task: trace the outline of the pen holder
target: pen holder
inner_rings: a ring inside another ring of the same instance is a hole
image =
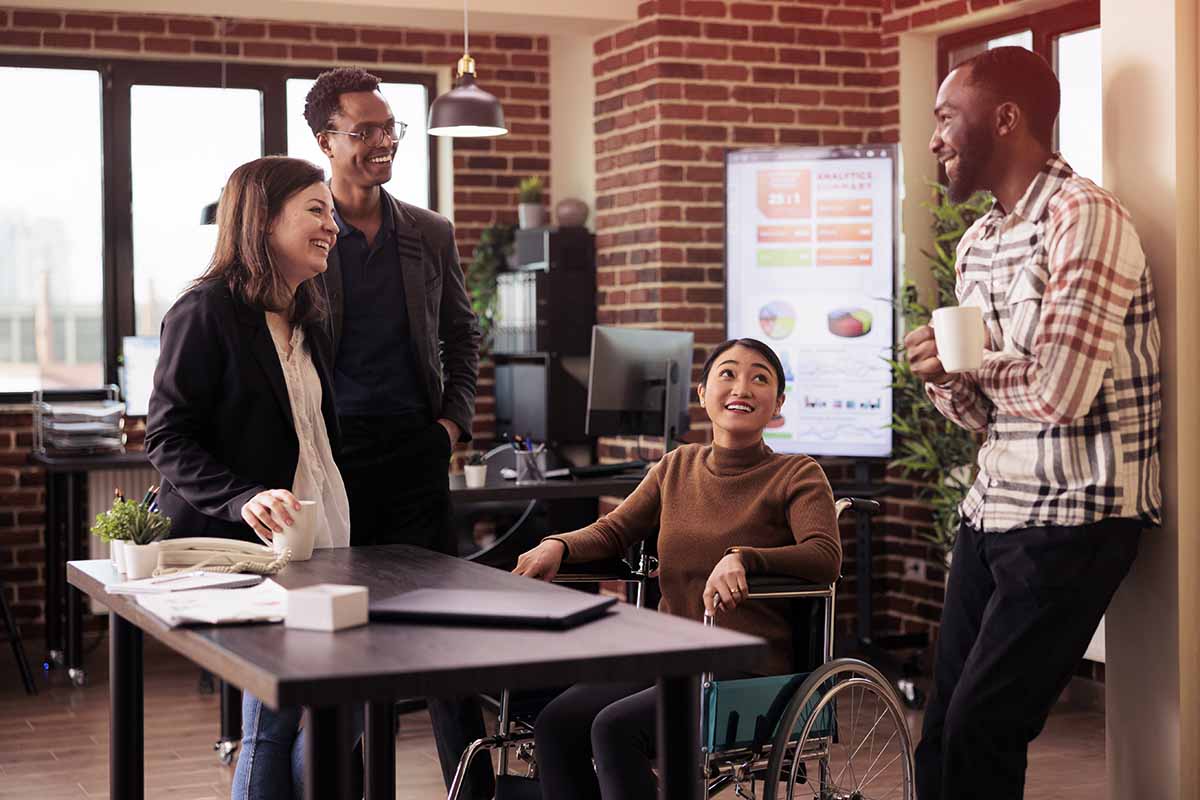
[[[544,453],[536,451],[515,451],[515,461],[516,483],[523,483],[538,482],[544,480]]]

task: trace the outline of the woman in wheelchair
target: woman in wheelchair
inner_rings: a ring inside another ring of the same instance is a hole
[[[765,573],[789,575],[816,583],[831,584],[839,575],[842,557],[831,488],[820,466],[809,457],[774,453],[763,440],[764,429],[779,412],[784,400],[784,369],[778,357],[764,342],[741,338],[716,345],[705,362],[698,387],[699,400],[712,422],[713,444],[683,446],[667,454],[618,508],[584,529],[549,537],[520,557],[515,573],[550,581],[564,562],[583,562],[618,556],[657,532],[662,600],[660,611],[699,621],[706,615],[720,615],[722,626],[766,638],[771,649],[762,675],[793,671],[791,628],[781,605],[770,602],[741,603],[748,592],[746,574]],[[654,799],[655,690],[651,683],[576,685],[552,701],[536,719],[535,742],[543,798]]]

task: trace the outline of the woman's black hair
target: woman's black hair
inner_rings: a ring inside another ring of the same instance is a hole
[[[700,378],[700,384],[705,385],[712,368],[721,355],[733,347],[739,345],[756,351],[764,357],[772,368],[777,380],[777,397],[783,396],[785,388],[785,375],[782,362],[770,346],[759,340],[751,338],[740,338],[728,340],[713,347],[708,356],[703,366]]]

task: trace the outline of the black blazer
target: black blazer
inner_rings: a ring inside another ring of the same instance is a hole
[[[236,299],[225,285],[210,283],[188,290],[163,317],[159,355],[147,420],[146,446],[149,459],[163,479],[158,508],[172,519],[172,537],[211,536],[259,541],[240,515],[241,507],[258,492],[268,489],[291,489],[299,457],[299,446],[282,369],[263,313]],[[332,447],[337,452],[339,435],[333,401],[327,331],[306,328],[305,340],[322,385],[322,411]]]
[[[407,308],[418,367],[434,417],[453,420],[462,431],[461,441],[470,441],[474,413],[481,333],[467,293],[452,224],[442,215],[400,201],[381,189],[383,202],[391,202],[395,223],[397,249],[402,269]],[[327,272],[317,280],[327,293],[331,311],[332,354],[337,355],[345,315],[342,271],[336,246],[329,252]]]

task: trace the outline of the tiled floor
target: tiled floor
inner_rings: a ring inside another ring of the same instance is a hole
[[[82,689],[69,686],[62,671],[39,675],[40,696],[28,698],[23,692],[6,642],[0,651],[0,798],[55,800],[62,798],[107,798],[107,752],[108,730],[106,641],[88,658],[90,685]],[[147,798],[169,800],[223,800],[229,796],[232,767],[220,764],[212,749],[218,730],[218,697],[197,693],[198,669],[152,642],[147,640],[145,723]],[[1030,800],[1101,800],[1105,799],[1103,715],[1061,708],[1052,715],[1046,730],[1031,749],[1026,798]],[[397,743],[397,799],[430,800],[445,796],[426,714],[404,715]],[[41,654],[35,644],[30,655]]]

